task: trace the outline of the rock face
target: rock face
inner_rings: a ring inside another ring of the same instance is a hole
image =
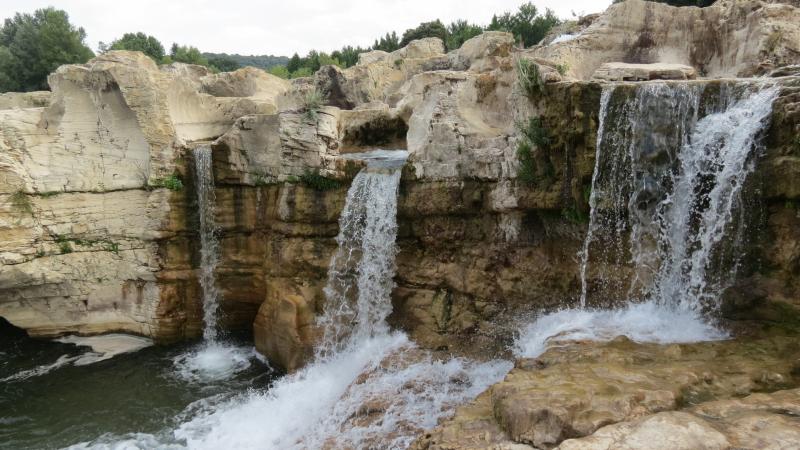
[[[552,348],[535,360],[520,360],[504,381],[493,386],[471,404],[461,407],[454,416],[420,438],[413,447],[421,449],[488,448],[511,443],[527,445],[537,448],[582,449],[752,448],[780,448],[797,435],[797,418],[791,416],[800,406],[799,390],[780,392],[772,395],[755,394],[742,400],[726,400],[704,403],[709,399],[743,396],[755,391],[768,391],[795,386],[793,360],[799,355],[790,338],[662,346],[650,344],[636,344],[623,337],[606,344],[578,343]],[[757,427],[758,421],[771,414],[769,425],[776,433]],[[699,405],[682,411],[688,405]]]
[[[168,340],[197,335],[199,314],[197,287],[192,268],[193,245],[186,205],[194,201],[192,191],[174,192],[160,187],[168,176],[187,178],[181,158],[186,145],[193,139],[215,137],[227,131],[239,115],[275,111],[276,99],[288,83],[265,74],[254,78],[235,73],[225,77],[208,75],[181,64],[161,69],[141,53],[118,51],[106,53],[81,66],[63,66],[49,77],[52,94],[3,95],[8,104],[0,112],[0,125],[4,138],[0,143],[0,264],[0,315],[35,336],[50,336],[67,332],[94,333],[121,330]],[[220,78],[228,87],[246,83],[238,92],[222,92]],[[204,86],[229,97],[215,97],[202,91]]]
[[[214,75],[202,67],[177,64],[159,67],[138,52],[108,52],[81,66],[64,66],[50,76],[52,94],[4,94],[0,100],[0,264],[0,316],[36,335],[125,330],[170,341],[199,334],[197,223],[191,149],[200,142],[212,144],[222,256],[216,276],[223,292],[223,326],[254,331],[258,349],[287,369],[300,367],[313,345],[315,317],[324,309],[323,285],[347,185],[360,167],[341,155],[378,148],[407,148],[411,154],[403,175],[399,201],[399,249],[392,325],[404,328],[424,347],[502,352],[513,333],[514,319],[525,312],[574,302],[580,289],[576,258],[585,233],[586,193],[593,172],[602,81],[562,81],[590,77],[603,63],[654,63],[692,66],[607,66],[605,78],[654,78],[749,74],[796,61],[796,7],[787,4],[722,0],[711,9],[681,8],[630,0],[569,30],[579,36],[527,50],[516,49],[510,33],[486,32],[446,55],[439,39],[423,39],[397,51],[363,53],[359,64],[350,68],[324,67],[311,78],[284,81],[252,68]],[[798,219],[793,206],[798,200],[797,79],[784,76],[772,126],[764,137],[766,152],[757,174],[764,181],[764,236],[752,250],[763,266],[751,265],[743,271],[741,292],[760,294],[729,298],[729,318],[759,317],[786,324],[797,307]],[[550,137],[548,145],[531,149],[532,180],[520,180],[519,125],[537,117]],[[520,58],[538,65],[545,87],[536,96],[526,92],[514,68]],[[317,108],[307,100],[315,90],[323,94],[325,104]],[[182,190],[165,189],[177,179],[182,180]],[[643,38],[631,43],[631,32]]]
[[[594,73],[591,78],[608,81],[635,81],[658,80],[681,80],[696,79],[696,70],[689,66],[678,64],[667,64],[661,63],[647,64],[603,63]]]
[[[800,56],[800,8],[789,3],[743,0],[722,0],[707,8],[673,7],[661,3],[638,0],[627,0],[610,6],[608,10],[572,39],[533,49],[533,54],[566,67],[568,75],[581,79],[588,79],[605,62],[641,63],[671,63],[695,67],[701,76],[714,77],[752,76],[766,73],[775,67],[798,63]]]

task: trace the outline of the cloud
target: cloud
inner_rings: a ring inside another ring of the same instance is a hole
[[[126,32],[141,31],[155,36],[167,47],[174,42],[196,46],[203,51],[232,53],[289,55],[295,52],[304,54],[313,49],[331,51],[346,45],[370,46],[374,39],[390,31],[402,32],[422,22],[439,18],[446,23],[458,19],[464,19],[481,24],[488,24],[493,14],[516,10],[523,0],[329,0],[277,1],[163,0],[138,0],[134,2],[111,2],[107,0],[59,0],[56,7],[67,11],[73,23],[87,30],[89,46],[96,48],[99,41],[109,42]],[[570,18],[573,11],[578,14],[602,11],[610,4],[610,0],[540,0],[533,3],[541,9],[552,8],[561,18]],[[3,0],[4,15],[10,16],[15,12],[28,12],[57,3],[50,0]]]

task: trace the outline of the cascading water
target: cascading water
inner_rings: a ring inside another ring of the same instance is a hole
[[[200,225],[199,229],[201,248],[201,259],[199,280],[203,296],[203,336],[206,341],[213,342],[218,338],[217,325],[217,317],[219,292],[216,284],[215,273],[219,258],[219,246],[217,236],[218,231],[215,221],[215,194],[212,167],[212,155],[210,146],[198,146],[194,152],[198,212]]]
[[[322,332],[322,340],[311,363],[277,381],[265,392],[253,392],[232,398],[213,398],[194,404],[183,413],[181,426],[158,436],[136,435],[129,439],[147,446],[155,445],[208,449],[407,448],[421,430],[435,426],[439,418],[451,412],[454,407],[473,398],[504,376],[511,368],[511,363],[502,361],[479,363],[460,358],[440,359],[414,345],[404,333],[390,331],[385,319],[392,310],[390,296],[394,283],[397,197],[402,165],[407,155],[405,151],[378,151],[354,156],[367,161],[367,167],[356,176],[348,192],[337,239],[339,247],[330,264],[324,311],[318,322]]]
[[[701,96],[710,97],[699,84],[658,83],[637,85],[633,96],[614,103],[612,97],[630,92],[608,85],[601,95],[600,122],[590,204],[591,211],[589,227],[580,257],[581,308],[565,310],[543,316],[526,328],[518,340],[516,351],[521,356],[535,356],[545,350],[548,339],[606,339],[622,334],[639,341],[684,342],[725,338],[726,334],[712,325],[706,314],[718,307],[721,294],[735,276],[738,260],[737,244],[742,234],[741,197],[747,176],[753,171],[758,154],[758,138],[769,117],[778,88],[758,85],[722,86],[717,99],[701,106]],[[597,297],[595,303],[613,305],[625,302],[629,305],[613,310],[585,309],[590,290]],[[589,271],[592,263],[603,276],[592,283]]]
[[[195,171],[195,180],[199,220],[200,254],[199,281],[202,293],[203,315],[203,334],[204,342],[198,349],[179,356],[175,359],[178,376],[189,381],[209,381],[223,379],[248,368],[255,353],[253,349],[230,346],[219,342],[217,323],[220,295],[215,276],[219,258],[218,228],[215,221],[216,199],[212,163],[212,151],[209,145],[201,145],[194,149]]]

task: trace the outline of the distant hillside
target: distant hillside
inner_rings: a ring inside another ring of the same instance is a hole
[[[280,65],[286,65],[290,59],[285,56],[261,55],[244,55],[220,53],[210,53],[204,52],[203,56],[210,60],[214,58],[225,57],[233,59],[241,66],[252,66],[264,69],[266,70],[272,67]]]

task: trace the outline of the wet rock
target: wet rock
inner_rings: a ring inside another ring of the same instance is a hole
[[[655,63],[651,64],[633,64],[617,62],[604,63],[593,73],[592,78],[607,81],[635,81],[658,80],[681,80],[696,79],[696,70],[689,66],[678,64]]]

